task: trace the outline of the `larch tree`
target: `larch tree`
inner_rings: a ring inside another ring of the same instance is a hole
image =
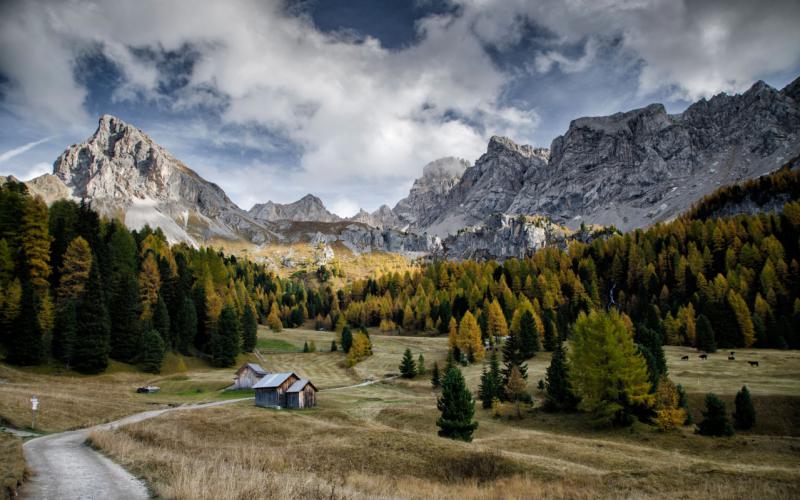
[[[150,321],[153,316],[155,307],[157,303],[161,280],[158,267],[154,253],[149,252],[142,262],[139,277],[139,285],[141,308],[141,319],[144,321]]]
[[[280,332],[283,326],[281,321],[279,312],[277,302],[273,302],[267,319],[267,324],[273,332]]]
[[[588,314],[581,313],[573,328],[573,342],[570,354],[570,376],[575,392],[581,399],[580,408],[590,413],[596,425],[629,425],[632,421],[632,412],[635,407],[651,407],[653,400],[646,362],[635,346],[631,332],[620,314],[613,310],[609,312],[593,311]]]
[[[496,298],[488,305],[488,333],[493,342],[495,337],[502,337],[508,335],[508,325],[502,309]]]
[[[477,321],[473,315],[469,311],[464,314],[459,325],[457,340],[457,345],[462,353],[466,353],[469,361],[472,362],[483,360],[485,353],[481,337],[481,331]]]
[[[35,197],[27,200],[21,222],[20,237],[20,248],[24,257],[24,265],[35,295],[40,298],[49,288],[50,284],[48,280],[51,273],[50,260],[50,249],[51,239],[49,234],[47,206],[41,198]]]
[[[87,241],[83,238],[79,236],[71,241],[68,245],[62,261],[63,262],[60,271],[60,281],[56,292],[57,304],[59,311],[66,302],[79,300],[83,296],[86,284],[89,278],[92,262],[92,252]]]
[[[505,393],[508,399],[515,402],[517,418],[521,418],[521,403],[527,395],[527,386],[526,382],[517,366],[513,366],[509,379],[505,387]]]

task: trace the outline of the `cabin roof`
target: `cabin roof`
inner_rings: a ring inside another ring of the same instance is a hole
[[[266,388],[274,388],[279,386],[292,376],[299,378],[297,375],[292,372],[281,373],[267,374],[256,383],[253,385],[253,389]]]
[[[299,379],[292,384],[287,390],[286,392],[289,393],[301,392],[306,386],[310,384],[316,392],[317,388],[309,380],[305,379]]]
[[[269,373],[257,363],[246,363],[236,371],[237,375],[247,368],[249,368],[259,375],[265,375]]]

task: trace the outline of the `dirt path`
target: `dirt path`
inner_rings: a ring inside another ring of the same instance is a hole
[[[116,421],[84,429],[53,434],[32,439],[23,444],[23,450],[28,468],[34,472],[20,490],[21,498],[44,499],[146,499],[150,496],[144,483],[103,455],[84,444],[92,430],[112,428],[152,418],[171,411],[184,411],[218,406],[246,400],[253,398],[236,399],[150,411],[135,414]]]
[[[92,431],[112,428],[153,418],[171,411],[187,411],[224,405],[254,399],[250,398],[235,399],[141,412],[115,421],[88,428],[37,437],[24,443],[23,450],[28,467],[33,473],[20,490],[20,497],[40,500],[57,499],[146,499],[150,497],[144,482],[132,475],[119,465],[84,443]],[[390,379],[374,380],[326,390],[340,390],[365,386]]]

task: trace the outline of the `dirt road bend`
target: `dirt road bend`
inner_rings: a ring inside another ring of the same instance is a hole
[[[86,439],[93,430],[111,428],[152,418],[171,411],[186,411],[223,405],[247,400],[252,398],[236,399],[150,411],[135,414],[116,421],[84,429],[53,434],[32,439],[23,444],[23,451],[28,467],[33,473],[20,490],[21,498],[38,500],[63,499],[67,500],[146,499],[150,497],[145,484],[114,462],[85,444]]]

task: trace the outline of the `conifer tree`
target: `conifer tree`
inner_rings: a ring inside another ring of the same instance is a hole
[[[481,333],[480,328],[474,316],[468,310],[462,318],[458,328],[457,345],[461,352],[466,353],[468,358],[471,362],[482,360],[485,354],[484,348],[481,339]]]
[[[662,345],[661,335],[656,331],[649,328],[643,324],[639,324],[636,329],[634,339],[640,352],[644,358],[648,367],[649,379],[652,387],[656,388],[661,378],[667,374],[667,364]]]
[[[26,274],[35,295],[40,298],[50,286],[48,279],[51,273],[50,260],[50,247],[51,239],[49,233],[47,218],[48,211],[47,206],[41,198],[27,198],[24,208],[24,212],[22,216],[19,242]]]
[[[45,350],[43,334],[36,314],[37,306],[37,301],[33,285],[29,282],[25,282],[22,287],[20,306],[20,311],[16,316],[11,328],[6,337],[8,351],[6,359],[8,363],[19,365],[35,365],[44,361],[45,355]]]
[[[590,314],[581,313],[573,328],[573,342],[570,354],[570,379],[577,395],[581,397],[580,407],[592,414],[593,419],[597,425],[619,424],[628,426],[632,421],[632,411],[637,407],[651,407],[653,400],[646,362],[637,350],[628,326],[621,316],[613,310],[609,313],[594,310]]]
[[[337,352],[338,348],[335,340],[333,340],[331,341],[330,352]]]
[[[683,425],[686,420],[686,412],[680,405],[680,395],[674,383],[665,376],[662,376],[655,394],[654,410],[656,414],[655,421],[661,431],[671,430]]]
[[[142,337],[142,345],[139,359],[139,363],[143,371],[154,373],[159,373],[165,352],[165,345],[160,333],[157,330],[152,329],[145,331]]]
[[[420,353],[418,357],[416,366],[418,375],[426,375],[425,359],[422,353]]]
[[[198,323],[197,315],[195,309],[195,302],[188,296],[183,299],[182,307],[180,307],[176,321],[177,333],[176,331],[177,341],[177,347],[179,352],[183,354],[189,354],[190,347],[193,343],[197,333]]]
[[[511,332],[505,341],[502,352],[503,352],[504,367],[502,373],[501,387],[505,388],[508,384],[513,368],[516,366],[524,379],[527,379],[527,366],[524,361],[524,357],[522,351],[521,340],[517,334]]]
[[[82,237],[78,236],[69,243],[62,260],[62,265],[60,271],[60,280],[56,294],[58,309],[64,304],[70,301],[74,301],[82,298],[89,277],[92,261],[92,253],[88,243]]]
[[[342,349],[345,353],[349,353],[352,346],[353,340],[352,332],[348,326],[345,326],[342,331],[341,336],[341,343]]]
[[[258,324],[255,313],[252,306],[248,304],[244,308],[244,312],[242,316],[242,352],[253,352],[256,346],[257,340],[257,334]]]
[[[170,318],[166,303],[162,295],[159,293],[154,309],[152,318],[150,322],[153,328],[161,335],[164,346],[170,347],[172,343],[170,333]]]
[[[465,383],[463,376],[458,368],[454,366],[446,371],[442,385],[442,394],[436,403],[441,415],[437,422],[439,429],[438,436],[470,442],[474,431],[478,428],[478,423],[473,420],[474,410],[474,401]]]
[[[69,368],[72,358],[73,345],[77,334],[77,325],[76,304],[74,300],[71,300],[61,306],[61,310],[57,316],[52,341],[52,354],[54,358],[64,363]]]
[[[546,375],[544,384],[546,395],[545,408],[552,411],[567,411],[572,410],[577,406],[578,400],[573,392],[569,378],[569,372],[566,353],[562,342],[558,342],[553,351],[551,362],[546,371]]]
[[[154,311],[158,298],[161,281],[159,269],[153,252],[148,252],[141,265],[141,269],[139,275],[139,283],[141,307],[141,319],[144,321],[149,321],[153,318]]]
[[[302,352],[305,353],[311,352],[309,350],[309,346],[307,340],[304,344]]]
[[[110,335],[110,357],[130,364],[137,357],[141,342],[141,328],[139,318],[140,314],[139,307],[139,286],[134,273],[129,271],[121,271],[112,278],[112,291],[109,297],[109,315],[111,324]]]
[[[488,333],[491,338],[504,336],[508,334],[508,327],[506,319],[502,309],[499,304],[496,298],[488,305]]]
[[[739,430],[750,430],[755,424],[756,416],[754,407],[751,399],[749,389],[744,385],[741,390],[737,392],[735,399],[735,412],[733,416],[735,428]]]
[[[697,320],[697,349],[704,352],[713,353],[717,350],[714,331],[710,321],[706,316],[701,314]]]
[[[72,363],[75,369],[83,373],[100,373],[107,367],[110,348],[110,331],[109,320],[101,285],[99,267],[94,259],[93,261],[84,296],[77,306],[76,312],[78,332],[73,343],[72,356]]]
[[[282,329],[282,321],[281,321],[278,309],[277,302],[273,302],[271,307],[270,312],[267,318],[267,325],[271,328],[273,332],[280,332]]]
[[[240,326],[236,312],[232,306],[225,306],[222,310],[217,325],[217,330],[212,336],[212,365],[219,367],[228,367],[234,365],[239,352]]]
[[[480,399],[482,403],[482,407],[486,409],[490,408],[493,399],[493,395],[495,391],[494,382],[491,378],[490,374],[485,365],[483,365],[478,390],[478,399]]]
[[[399,364],[399,369],[402,377],[410,379],[416,377],[417,373],[416,365],[413,359],[412,354],[409,348],[406,348],[400,366]]]
[[[438,366],[438,362],[434,362],[431,372],[431,385],[433,389],[439,388],[441,384],[440,375],[440,371]]]
[[[718,398],[715,394],[709,393],[706,397],[705,403],[706,409],[703,413],[704,420],[699,425],[698,433],[702,435],[711,436],[732,436],[734,432],[727,415],[726,410],[725,403]]]
[[[520,346],[521,354],[524,359],[528,359],[534,356],[540,349],[539,334],[533,314],[529,311],[524,311],[520,319]]]
[[[528,388],[525,380],[520,372],[519,368],[515,364],[512,369],[508,382],[505,387],[505,393],[508,399],[515,402],[517,418],[521,418],[520,402],[527,397],[526,389]]]
[[[679,407],[683,409],[686,415],[686,418],[682,425],[690,425],[693,423],[693,419],[688,403],[688,397],[686,393],[681,384],[677,384],[676,388],[679,398]]]

